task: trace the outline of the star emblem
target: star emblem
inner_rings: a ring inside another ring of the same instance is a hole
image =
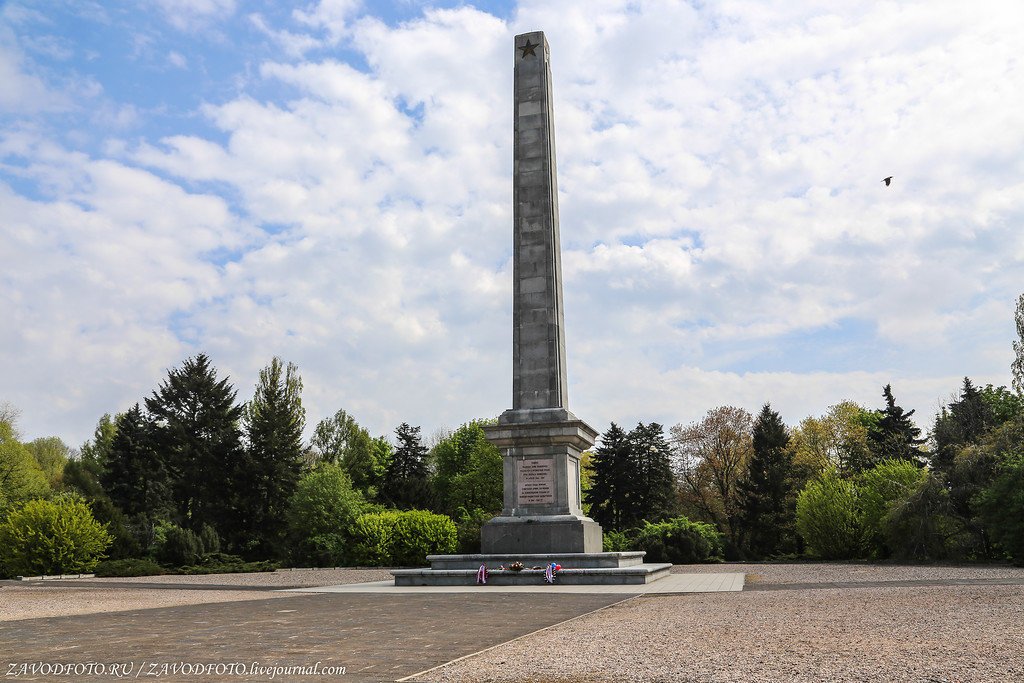
[[[532,44],[529,39],[528,39],[524,45],[518,48],[522,51],[522,57],[524,58],[528,55],[536,56],[535,50],[540,44]]]

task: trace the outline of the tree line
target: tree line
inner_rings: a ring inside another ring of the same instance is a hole
[[[94,518],[106,526],[113,541],[107,553],[111,558],[158,557],[167,543],[183,543],[248,559],[269,559],[292,564],[342,565],[353,561],[354,540],[348,532],[361,516],[393,510],[422,510],[446,515],[458,522],[461,545],[472,551],[481,523],[502,506],[501,453],[485,439],[480,420],[439,435],[430,450],[424,445],[420,428],[404,423],[395,428],[394,439],[371,435],[342,409],[316,425],[307,444],[303,440],[305,413],[302,403],[302,381],[297,367],[276,357],[261,371],[251,399],[241,404],[229,379],[220,377],[207,355],[198,354],[172,370],[151,394],[122,414],[101,416],[93,436],[76,454],[55,437],[21,444],[16,433],[16,411],[8,405],[0,416],[0,517],[30,500],[69,497],[86,502]]]
[[[883,406],[872,411],[847,400],[829,408],[823,417],[808,417],[792,428],[766,403],[756,417],[741,408],[724,406],[710,410],[699,422],[671,427],[667,437],[660,424],[640,425],[628,433],[614,424],[603,434],[590,462],[589,512],[611,535],[613,543],[627,542],[648,524],[682,516],[712,525],[722,536],[725,559],[765,559],[807,556],[829,559],[978,560],[1024,559],[1024,395],[992,384],[978,388],[966,377],[958,395],[937,412],[927,439],[896,400],[889,384],[882,389]]]
[[[424,444],[420,428],[402,422],[391,437],[373,436],[343,409],[320,421],[304,443],[306,421],[299,368],[276,357],[260,372],[250,400],[241,404],[228,378],[222,378],[204,353],[173,367],[153,391],[124,413],[100,417],[93,436],[77,452],[53,436],[22,443],[17,432],[17,409],[0,403],[0,545],[14,546],[33,536],[19,523],[82,528],[81,543],[115,558],[149,557],[178,565],[205,553],[299,565],[337,566],[373,558],[408,556],[424,547],[417,528],[445,538],[454,524],[453,550],[477,552],[481,524],[502,509],[502,455],[483,435],[484,420],[473,420]],[[935,415],[926,439],[886,384],[876,410],[845,400],[790,427],[767,402],[756,416],[739,407],[719,406],[691,425],[638,424],[628,432],[612,422],[593,452],[583,453],[584,510],[604,527],[606,549],[626,549],[639,543],[661,557],[751,559],[804,557],[933,560],[1024,560],[1024,346],[1024,294],[1017,303],[1012,389],[963,381],[958,393]],[[366,540],[375,535],[404,535],[405,551],[390,553]],[[395,511],[423,511],[424,518],[403,517]],[[666,542],[702,548],[696,555]]]

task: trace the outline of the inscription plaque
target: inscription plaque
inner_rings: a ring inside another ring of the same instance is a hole
[[[552,505],[556,502],[555,495],[555,481],[552,459],[525,459],[516,461],[517,473],[517,496],[519,505]]]

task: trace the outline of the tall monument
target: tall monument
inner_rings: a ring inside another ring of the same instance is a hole
[[[500,415],[498,424],[485,428],[488,439],[503,451],[504,504],[501,514],[482,526],[482,551],[486,554],[533,553],[599,553],[603,550],[601,526],[583,514],[581,507],[580,453],[593,445],[598,433],[568,410],[556,169],[549,47],[542,31],[516,35],[514,83],[513,304],[513,407]]]
[[[593,445],[598,433],[568,410],[560,256],[558,211],[549,50],[543,32],[532,32],[515,37],[514,116],[514,196],[513,405],[500,416],[497,424],[484,428],[488,439],[503,451],[504,510],[481,528],[482,553],[461,555],[428,555],[429,568],[392,569],[396,586],[493,584],[521,585],[555,581],[551,564],[558,565],[558,584],[646,584],[669,575],[670,563],[644,564],[644,551],[602,553],[602,527],[581,512],[580,453]]]

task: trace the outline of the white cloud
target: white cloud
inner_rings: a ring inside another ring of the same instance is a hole
[[[1024,262],[1024,193],[1015,152],[1024,146],[1018,42],[1024,20],[1014,4],[995,4],[988,13],[968,12],[955,3],[866,4],[729,2],[696,9],[687,2],[529,2],[522,3],[510,24],[471,7],[426,11],[420,18],[392,27],[352,2],[311,4],[278,23],[264,13],[251,20],[283,49],[282,57],[249,66],[241,89],[195,111],[216,133],[178,129],[109,144],[111,159],[79,153],[28,125],[10,127],[0,146],[4,240],[18,246],[3,291],[19,327],[0,338],[4,356],[21,358],[13,385],[26,422],[71,424],[80,441],[102,411],[126,408],[188,354],[205,349],[245,396],[260,367],[276,354],[300,364],[312,420],[344,407],[378,433],[406,420],[431,429],[502,411],[510,394],[511,102],[513,33],[543,28],[552,46],[571,399],[575,412],[602,429],[611,421],[689,422],[719,403],[755,410],[769,400],[791,424],[847,397],[875,408],[885,383],[927,423],[937,399],[955,391],[961,377],[1007,384],[1013,306]],[[231,16],[234,2],[181,5],[176,20],[189,26]],[[14,179],[36,182],[40,197],[19,195]],[[363,58],[347,64],[327,47],[343,45]]]
[[[292,16],[299,23],[309,27],[326,33],[329,44],[335,44],[349,32],[349,21],[362,4],[359,0],[319,0],[315,6],[311,6],[304,10],[298,9],[294,10]]]
[[[0,114],[27,114],[68,109],[70,103],[67,97],[50,89],[42,78],[30,72],[11,30],[0,24],[0,81],[3,85],[0,89]]]
[[[170,65],[176,68],[185,69],[188,67],[188,61],[186,57],[177,51],[170,51],[167,56],[167,60]]]
[[[178,29],[184,31],[205,27],[213,22],[222,21],[232,16],[236,9],[236,0],[151,0],[163,14],[165,19],[173,26]]]

